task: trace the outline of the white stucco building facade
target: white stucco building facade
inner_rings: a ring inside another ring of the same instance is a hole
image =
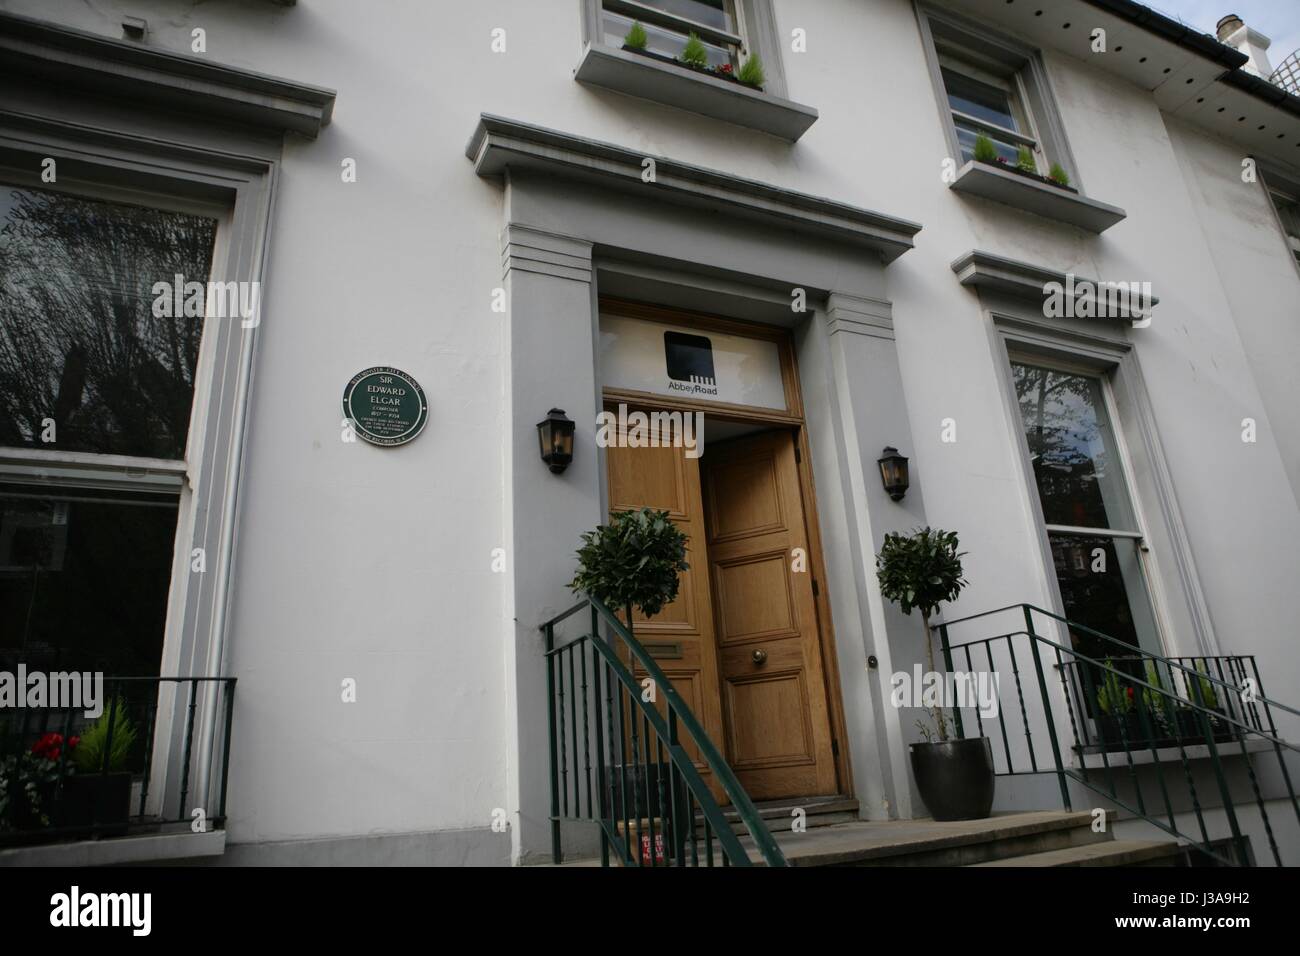
[[[881,598],[873,561],[886,534],[928,525],[959,532],[968,586],[943,620],[1025,603],[1099,627],[1117,612],[1137,648],[1174,660],[1254,658],[1268,700],[1300,701],[1300,661],[1291,591],[1300,574],[1300,235],[1300,97],[1258,76],[1259,42],[1184,34],[1125,0],[858,0],[698,2],[727,18],[707,38],[723,57],[763,56],[762,90],[622,48],[614,27],[638,5],[572,0],[425,3],[0,0],[0,183],[183,212],[213,221],[211,277],[261,284],[256,316],[204,319],[182,452],[131,465],[26,437],[2,442],[5,487],[95,485],[68,470],[154,476],[174,499],[176,528],[152,675],[235,677],[228,739],[223,698],[198,697],[191,790],[226,807],[207,843],[164,852],[214,863],[527,864],[551,859],[545,622],[571,605],[575,548],[620,500],[595,422],[606,403],[667,392],[610,373],[639,359],[620,352],[612,319],[708,333],[734,335],[778,342],[776,373],[742,369],[754,394],[775,387],[781,400],[730,398],[705,434],[703,509],[710,509],[709,446],[769,428],[791,434],[813,568],[814,717],[833,748],[822,772],[864,821],[925,815],[907,765],[916,713],[890,705],[890,676],[923,660],[918,621]],[[1036,374],[1072,377],[1089,433],[1077,446],[1107,457],[1101,490],[1110,521],[1055,497],[1037,468],[1023,385]],[[372,367],[400,368],[423,387],[428,419],[417,439],[393,448],[350,439],[339,402],[349,379]],[[1044,289],[1069,279],[1147,284],[1155,299],[1117,317],[1059,317],[1044,306]],[[691,701],[721,715],[726,756],[737,755],[740,698],[715,683],[727,670],[725,571],[712,568],[719,664],[694,672]],[[1300,862],[1300,825],[1277,771],[1258,770],[1282,862]],[[1059,809],[1058,779],[1050,772],[998,778],[998,810]],[[576,422],[573,462],[559,475],[538,459],[536,424],[554,407]],[[1097,593],[1072,590],[1063,562],[1075,537],[1116,564]],[[910,487],[897,502],[882,488],[877,460],[888,445],[909,458]],[[154,746],[177,759],[189,702],[178,692]],[[1257,862],[1273,862],[1253,795],[1239,814]],[[1065,759],[1068,683],[1049,667]],[[1007,761],[1051,751],[1007,731]],[[1004,163],[971,157],[975,134],[991,132]],[[953,642],[1003,633],[974,621],[953,627]],[[745,783],[787,799],[757,760]],[[1075,810],[1112,804],[1070,781]],[[1278,736],[1300,739],[1296,717],[1274,708]],[[1028,724],[1042,701],[1026,668]],[[1015,172],[1017,146],[1030,149],[1034,173]]]

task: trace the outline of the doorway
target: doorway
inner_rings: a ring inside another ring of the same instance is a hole
[[[842,726],[829,630],[818,583],[822,573],[811,478],[804,463],[805,438],[801,425],[729,410],[723,414],[705,413],[701,455],[659,439],[633,447],[621,440],[605,449],[609,510],[614,512],[643,507],[664,510],[686,535],[689,569],[681,575],[677,599],[652,618],[634,614],[634,632],[699,720],[751,797],[758,800],[838,794],[847,790],[848,772],[841,764],[836,728]],[[683,411],[675,402],[642,398],[636,407],[654,422],[654,411]],[[702,762],[695,764],[718,798],[725,798]],[[608,410],[629,406],[607,395]]]
[[[715,423],[706,430],[703,456],[691,458],[683,447],[611,447],[606,449],[610,512],[646,507],[664,510],[687,537],[689,569],[681,575],[678,598],[652,619],[634,613],[635,633],[712,737],[751,798],[759,800],[840,793],[833,715],[815,573],[821,562],[809,533],[811,513],[800,471],[799,435],[795,428],[729,421]],[[696,764],[712,786],[706,766]],[[727,437],[710,441],[709,432]]]

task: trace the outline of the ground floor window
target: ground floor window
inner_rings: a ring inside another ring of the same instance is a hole
[[[1097,374],[1050,366],[1039,361],[1012,359],[1012,375],[1030,460],[1065,616],[1073,621],[1134,646],[1160,653],[1161,644],[1142,563],[1142,536],[1122,464],[1103,377]],[[1116,656],[1117,646],[1077,630],[1072,636],[1077,650],[1091,658]]]
[[[102,671],[113,676],[152,676],[159,671],[189,428],[204,322],[203,294],[211,271],[217,219],[192,212],[0,183],[0,661],[54,669]]]

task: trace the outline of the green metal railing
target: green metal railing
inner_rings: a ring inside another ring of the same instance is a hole
[[[1238,811],[1254,804],[1274,863],[1280,866],[1300,864],[1295,846],[1280,847],[1270,810],[1288,804],[1300,824],[1300,807],[1291,775],[1300,768],[1300,748],[1279,736],[1273,711],[1300,716],[1300,711],[1265,696],[1255,659],[1249,656],[1162,657],[1033,605],[1018,604],[936,625],[948,673],[997,673],[1000,678],[996,714],[982,714],[972,705],[953,709],[956,737],[989,737],[998,776],[1055,773],[1065,810],[1071,809],[1069,782],[1074,782],[1203,853],[1211,863],[1250,866],[1253,862]],[[988,637],[952,642],[949,629],[1019,611],[1015,627]],[[1087,654],[1040,633],[1054,629],[1069,634],[1070,644],[1104,648]],[[1014,686],[1014,707],[1007,707],[1007,675]],[[1168,768],[1179,776],[1169,781]],[[1059,695],[1048,689],[1059,683]]]
[[[550,764],[552,855],[555,864],[563,861],[562,820],[592,820],[598,824],[602,865],[609,866],[611,850],[624,866],[752,866],[755,862],[702,775],[710,774],[747,830],[760,862],[770,866],[786,866],[784,855],[729,766],[655,660],[610,610],[590,597],[540,626],[545,636]],[[584,610],[589,613],[590,630],[556,645],[557,629]]]

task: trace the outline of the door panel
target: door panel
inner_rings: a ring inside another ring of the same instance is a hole
[[[741,782],[755,800],[838,792],[811,571],[793,571],[794,549],[809,549],[792,431],[778,430],[708,446],[704,459],[703,478],[709,567],[719,652],[722,706],[727,757]]]
[[[708,581],[708,561],[699,472],[699,459],[686,458],[685,449],[669,447],[610,447],[606,449],[609,496],[611,513],[645,506],[668,511],[673,522],[687,535],[687,561],[691,568],[680,576],[678,598],[651,619],[634,612],[634,635],[646,647],[717,746],[722,747],[723,736],[713,612]],[[724,798],[707,767],[699,761],[696,749],[688,739],[681,741],[718,800]],[[639,679],[645,674],[638,665],[632,672]],[[660,696],[658,709],[665,711]]]

